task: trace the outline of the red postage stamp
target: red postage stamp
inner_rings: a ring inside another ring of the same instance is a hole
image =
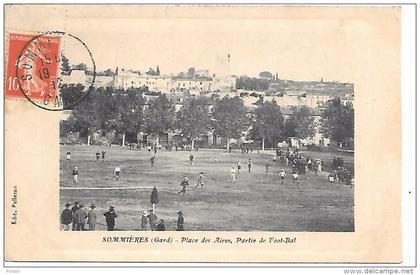
[[[30,100],[54,102],[58,95],[58,87],[57,83],[60,57],[60,37],[46,34],[38,35],[10,33],[9,38],[7,62],[7,68],[5,82],[5,98],[26,98]]]

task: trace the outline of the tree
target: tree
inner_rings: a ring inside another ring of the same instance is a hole
[[[209,99],[205,97],[199,97],[197,98],[193,98],[186,102],[186,104],[179,110],[177,114],[178,128],[181,130],[182,134],[190,139],[192,148],[194,148],[194,143],[195,139],[199,138],[202,134],[206,134],[210,127],[211,122],[211,118],[208,107]]]
[[[309,108],[305,106],[299,108],[295,108],[290,116],[287,120],[285,125],[286,135],[289,137],[294,137],[300,139],[304,139],[308,137],[313,137],[315,134],[316,125],[314,117],[313,117]]]
[[[262,141],[262,149],[264,150],[266,141],[272,147],[276,146],[277,142],[283,140],[284,136],[284,119],[280,108],[274,100],[270,102],[264,102],[255,109],[253,113],[253,120],[250,132],[249,134],[252,139]]]
[[[148,75],[157,75],[155,70],[154,69],[150,67],[148,71],[145,73]]]
[[[352,103],[343,104],[340,99],[341,98],[336,97],[336,98],[327,102],[326,107],[322,114],[321,125],[321,131],[325,136],[330,138],[335,141],[339,142],[343,142],[347,139],[354,139],[354,109]]]
[[[260,72],[259,75],[260,78],[271,79],[273,78],[273,76],[270,72],[266,71],[262,71],[264,72]]]
[[[258,90],[262,91],[268,89],[270,85],[270,80],[262,78],[254,78],[256,77],[251,78],[247,76],[242,76],[238,78],[236,78],[236,89],[254,90]]]
[[[213,123],[213,127],[216,134],[220,135],[227,138],[227,148],[228,150],[230,145],[229,143],[231,138],[241,138],[243,131],[247,128],[248,120],[246,113],[247,112],[242,99],[238,97],[230,98],[226,96],[220,100],[216,100],[215,104],[212,110]]]
[[[195,69],[196,68],[192,67],[188,69],[187,74],[188,77],[193,78],[195,75]]]
[[[163,135],[168,131],[174,129],[174,125],[176,117],[175,108],[174,104],[169,101],[168,97],[164,94],[160,94],[157,98],[149,100],[148,105],[144,113],[145,125],[146,132],[149,134],[155,134],[158,138]]]
[[[90,94],[82,101],[75,107],[70,116],[68,125],[68,129],[74,132],[80,132],[80,137],[87,137],[87,145],[91,145],[90,144],[91,135],[100,128],[100,117],[98,116],[96,100],[95,99],[97,96],[97,90],[92,90]]]
[[[143,123],[143,117],[144,99],[141,93],[134,89],[129,89],[129,90],[122,92],[116,94],[116,99],[117,105],[116,114],[113,127],[116,132],[122,134],[122,146],[126,145],[125,144],[125,138],[127,134],[130,134],[136,136],[140,129]]]

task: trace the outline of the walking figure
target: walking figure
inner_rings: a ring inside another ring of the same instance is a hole
[[[269,161],[267,161],[265,165],[266,170],[265,171],[266,175],[268,173],[270,165]]]
[[[180,190],[177,194],[183,193],[181,194],[185,195],[187,186],[189,186],[188,179],[188,177],[184,177],[184,178],[180,184],[182,186],[182,190]]]
[[[156,155],[154,155],[150,158],[150,162],[152,168],[154,165]]]
[[[117,181],[119,180],[120,172],[121,172],[121,168],[117,165],[114,170],[114,174]]]
[[[196,189],[200,184],[202,189],[203,186],[204,184],[204,172],[200,172],[200,173],[197,184],[195,187]]]
[[[248,166],[248,172],[251,172],[252,162],[250,158],[249,159],[247,164]]]
[[[77,184],[78,178],[78,174],[79,172],[77,166],[75,166],[72,172],[73,178],[73,183],[76,184]]]

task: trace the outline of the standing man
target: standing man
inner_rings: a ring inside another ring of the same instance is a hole
[[[251,172],[252,162],[250,158],[249,159],[247,164],[248,166],[248,172]]]
[[[193,165],[194,156],[191,154],[189,157],[190,165]]]
[[[83,231],[86,229],[84,228],[86,221],[87,215],[84,209],[84,205],[81,204],[79,209],[75,212],[76,222],[77,220],[77,226],[76,230],[79,231]]]
[[[237,167],[238,175],[240,173],[241,167],[241,163],[239,159],[237,163]]]
[[[182,211],[178,211],[177,214],[178,214],[177,225],[177,231],[184,231],[184,219]]]
[[[189,186],[188,179],[189,178],[185,176],[181,183],[179,184],[182,186],[182,190],[177,193],[178,194],[183,193],[183,195],[185,195],[187,186]]]
[[[119,180],[120,172],[121,172],[121,168],[117,165],[114,170],[114,174],[117,181]]]
[[[141,230],[143,231],[147,231],[148,217],[147,217],[148,215],[147,211],[143,211],[141,219]]]
[[[150,211],[149,209],[149,213],[148,217],[150,225],[151,231],[156,231],[157,222],[158,218],[157,215],[154,214],[152,208]]]
[[[67,160],[71,160],[71,152],[68,151],[66,154],[66,158]]]
[[[270,164],[268,160],[265,164],[265,169],[266,167],[265,173],[267,174],[269,170]]]
[[[159,202],[158,195],[158,191],[156,187],[154,186],[151,194],[151,198],[152,210],[154,214],[155,209],[155,205]]]
[[[105,150],[102,150],[101,155],[102,153],[102,161],[104,161],[106,152]]]
[[[73,178],[73,183],[76,184],[77,184],[78,178],[78,174],[79,172],[77,166],[75,166],[72,172]]]
[[[282,169],[279,174],[279,175],[281,179],[281,184],[285,183],[284,182],[284,180],[286,176],[285,170],[283,169]]]
[[[299,184],[299,179],[298,170],[296,169],[294,169],[292,176],[293,180],[293,183]]]
[[[77,227],[77,222],[76,218],[75,213],[79,208],[79,204],[76,200],[74,203],[74,205],[71,210],[72,214],[72,231],[75,231]]]
[[[236,183],[236,172],[234,166],[232,166],[231,169],[231,175],[232,183]]]
[[[96,161],[99,162],[100,155],[99,151],[96,151]]]
[[[95,231],[96,223],[96,217],[97,219],[96,211],[94,209],[97,207],[93,204],[91,205],[90,206],[91,210],[88,213],[88,219],[89,231]]]
[[[114,231],[115,223],[115,218],[118,217],[114,210],[114,207],[112,206],[110,206],[108,211],[105,213],[104,214],[106,221],[107,227],[107,231]]]
[[[68,203],[65,204],[65,209],[62,211],[61,216],[61,229],[65,231],[69,231],[70,229],[70,225],[72,222],[72,213],[70,209],[69,210],[70,204]]]

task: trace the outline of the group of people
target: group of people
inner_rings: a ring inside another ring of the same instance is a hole
[[[330,183],[339,182],[343,183],[348,186],[353,187],[354,183],[353,184],[354,179],[353,179],[351,171],[346,168],[342,166],[340,166],[338,167],[328,175],[328,178]]]
[[[67,203],[65,204],[65,208],[61,214],[61,226],[62,230],[67,231],[84,231],[86,230],[93,231],[95,230],[97,222],[97,213],[95,209],[97,207],[93,204],[91,204],[88,210],[83,204],[79,204],[76,200],[73,204]],[[112,205],[107,213],[104,214],[107,220],[108,220],[107,216],[112,215],[109,213],[114,212],[115,216],[113,219],[115,224],[116,215],[113,208]],[[108,228],[113,228],[113,225],[110,223]],[[86,224],[88,225],[88,228],[85,228]],[[70,210],[70,205],[72,207]]]
[[[60,217],[61,223],[61,229],[65,231],[90,231],[95,231],[97,222],[97,211],[95,210],[96,206],[93,204],[87,209],[83,204],[79,204],[76,200],[73,204],[67,203],[65,204],[65,208],[62,212]],[[151,200],[152,208],[149,212],[145,211],[142,212],[140,220],[140,230],[146,231],[150,228],[151,231],[164,231],[166,230],[163,218],[159,219],[155,212],[155,208],[159,201],[158,196],[158,191],[156,187],[154,187],[151,194]],[[105,221],[108,231],[114,231],[116,218],[118,217],[113,206],[110,206],[108,211],[104,213]],[[177,227],[177,231],[184,231],[184,219],[182,211],[178,211]],[[87,223],[88,228],[85,227]]]

